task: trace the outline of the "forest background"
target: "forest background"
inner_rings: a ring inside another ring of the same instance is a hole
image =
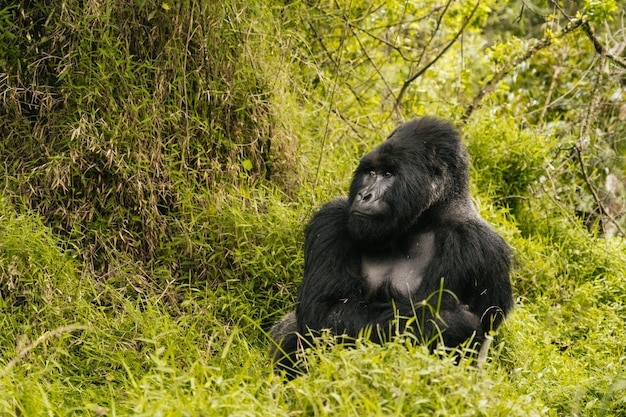
[[[383,1],[145,0],[0,1],[0,373],[0,415],[183,416],[243,415],[526,416],[626,416],[626,261],[624,235],[626,157],[626,1],[522,1],[468,0]],[[270,371],[268,327],[293,306],[303,267],[303,225],[321,203],[345,193],[359,157],[378,143],[400,122],[424,114],[445,118],[459,126],[472,159],[472,190],[478,211],[509,241],[516,258],[512,277],[517,306],[498,334],[481,369],[400,341],[380,346],[361,341],[355,349],[311,350],[309,374],[286,384]]]

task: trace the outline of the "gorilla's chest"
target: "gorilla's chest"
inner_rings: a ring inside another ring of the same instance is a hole
[[[361,272],[370,293],[376,292],[383,287],[388,288],[405,295],[415,292],[421,283],[427,267],[433,257],[434,249],[434,233],[430,232],[417,235],[415,240],[406,250],[392,250],[375,254],[363,255],[361,261]]]

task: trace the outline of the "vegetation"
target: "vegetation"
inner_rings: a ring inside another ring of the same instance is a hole
[[[362,2],[232,0],[216,1],[34,1],[0,2],[0,151],[2,188],[0,210],[0,415],[193,416],[217,415],[618,416],[626,414],[626,287],[625,214],[626,140],[624,1],[484,1]],[[516,309],[498,333],[482,369],[398,340],[383,347],[360,341],[355,349],[310,350],[310,374],[287,383],[271,373],[267,331],[272,322],[292,308],[303,265],[302,228],[314,209],[328,199],[344,194],[357,160],[403,120],[426,113],[455,121],[461,128],[472,159],[472,187],[480,213],[503,234],[514,250]]]

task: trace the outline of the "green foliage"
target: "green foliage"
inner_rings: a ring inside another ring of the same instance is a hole
[[[12,46],[0,51],[0,59],[6,63],[7,75],[2,82],[5,99],[0,128],[5,133],[0,150],[11,189],[45,217],[48,223],[86,249],[80,253],[93,268],[102,272],[111,271],[107,253],[118,250],[144,262],[157,256],[162,239],[177,235],[168,222],[186,210],[179,200],[180,193],[193,191],[200,185],[216,188],[223,178],[240,178],[242,183],[272,178],[279,183],[284,169],[296,167],[288,155],[289,144],[271,130],[282,118],[271,106],[270,97],[281,90],[280,64],[271,59],[250,59],[259,50],[271,56],[276,47],[268,41],[274,26],[252,24],[266,20],[264,8],[233,3],[207,2],[177,3],[168,9],[159,2],[115,3],[94,7],[84,2],[54,3],[40,2],[35,5],[21,4],[3,11],[12,21],[2,29],[2,36],[19,40]]]
[[[544,173],[544,167],[554,143],[547,137],[539,137],[526,130],[520,130],[513,118],[507,115],[495,116],[481,113],[472,119],[465,129],[465,133],[468,151],[472,157],[472,182],[480,194],[491,196],[495,196],[496,200],[505,207],[514,208],[531,193],[531,186],[537,183],[540,178]]]
[[[622,233],[605,240],[577,214],[623,216],[623,195],[604,186],[606,179],[624,177],[623,71],[616,53],[624,34],[615,13],[624,2],[510,2],[388,2],[376,4],[319,1],[270,3],[261,0],[66,2],[33,1],[0,6],[0,154],[2,187],[0,214],[0,414],[9,416],[66,415],[306,415],[617,416],[625,413],[626,258]],[[272,374],[267,354],[269,325],[292,307],[303,269],[303,225],[320,203],[345,193],[358,158],[386,137],[399,120],[429,113],[458,122],[472,159],[472,189],[479,212],[502,233],[516,254],[513,281],[518,305],[499,333],[481,370],[444,352],[432,354],[401,339],[381,347],[359,340],[353,350],[338,346],[309,349],[310,374],[287,383]],[[567,16],[587,19],[592,35],[580,29],[561,34],[572,22]],[[606,51],[601,57],[590,37],[595,33]],[[477,104],[468,119],[467,107]]]
[[[507,401],[491,401],[494,397],[508,397],[505,375],[492,367],[487,374],[476,369],[469,361],[456,364],[454,357],[444,355],[437,357],[429,354],[426,348],[396,343],[383,347],[364,343],[351,350],[337,348],[323,354],[317,352],[308,359],[313,362],[308,380],[293,382],[297,409],[311,415],[332,415],[335,410],[345,410],[346,415],[386,415],[401,416],[412,415],[419,416],[444,415],[475,416],[479,415],[512,416],[541,415],[543,406],[540,402],[533,402],[523,397],[511,398]]]
[[[306,220],[301,213],[302,209],[297,203],[285,203],[286,196],[274,187],[268,188],[261,187],[251,190],[246,187],[228,187],[218,197],[213,190],[181,196],[185,210],[180,219],[173,219],[171,226],[178,231],[177,238],[169,242],[163,242],[160,251],[164,255],[157,260],[159,265],[174,270],[173,274],[185,280],[193,287],[206,284],[211,292],[220,287],[236,292],[242,297],[256,299],[258,311],[250,312],[249,308],[244,306],[241,312],[236,298],[223,304],[229,307],[219,315],[227,319],[245,314],[268,323],[276,319],[273,312],[288,300],[292,301],[303,266],[302,247],[302,223]]]
[[[617,1],[613,0],[607,1],[585,0],[585,5],[583,9],[583,14],[591,21],[596,24],[602,24],[608,20],[612,19],[613,14],[619,10],[618,8]]]
[[[66,298],[68,284],[77,280],[71,259],[59,249],[57,240],[48,233],[43,233],[44,227],[40,219],[34,216],[24,215],[18,215],[8,203],[5,197],[0,197],[0,273],[2,277],[0,284],[0,300],[3,309],[11,310],[24,308],[38,310],[44,309],[49,302],[60,297],[67,303],[71,300]]]

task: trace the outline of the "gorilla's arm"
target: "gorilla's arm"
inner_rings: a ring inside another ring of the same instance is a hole
[[[467,221],[450,224],[441,223],[437,226],[439,231],[436,243],[435,258],[441,261],[431,263],[426,273],[424,293],[432,293],[438,289],[439,281],[436,277],[443,277],[444,287],[459,298],[460,303],[467,306],[469,311],[481,320],[481,334],[498,327],[505,316],[513,307],[512,289],[509,277],[510,265],[510,249],[501,237],[486,223],[477,216]]]
[[[370,303],[366,298],[367,290],[360,276],[360,256],[357,248],[350,238],[347,228],[349,207],[347,199],[341,198],[326,204],[312,218],[305,231],[305,256],[304,277],[299,290],[297,312],[299,333],[304,335],[314,330],[330,329],[333,334],[346,334],[355,338],[359,331],[368,325],[390,320],[393,316],[393,309],[390,303],[386,305]]]
[[[444,293],[441,297],[433,296],[428,299],[428,305],[421,304],[422,300],[439,290],[438,286],[429,292],[420,291],[410,300],[396,293],[393,298],[372,296],[361,274],[361,260],[359,249],[352,241],[347,231],[348,209],[347,199],[338,199],[326,205],[314,215],[305,232],[305,268],[303,281],[300,287],[297,311],[298,321],[298,332],[302,335],[328,328],[333,334],[357,337],[364,328],[371,327],[370,339],[378,343],[390,337],[392,331],[403,332],[409,324],[413,333],[422,340],[429,340],[440,331],[446,346],[456,346],[475,334],[476,340],[482,337],[479,317],[471,312],[454,297]],[[398,316],[398,322],[391,323]]]
[[[306,347],[321,330],[328,329],[334,335],[346,334],[355,338],[361,329],[372,323],[391,320],[393,313],[390,302],[386,305],[369,305],[364,298],[365,289],[359,276],[360,264],[360,255],[348,235],[347,227],[348,211],[347,199],[338,199],[323,206],[313,217],[305,229],[305,259],[304,276],[298,292],[298,302],[295,314],[289,315],[273,326],[272,338],[280,344],[279,349],[272,349],[272,354],[276,369],[285,371],[288,378],[293,378],[302,373],[298,360],[297,351]]]

